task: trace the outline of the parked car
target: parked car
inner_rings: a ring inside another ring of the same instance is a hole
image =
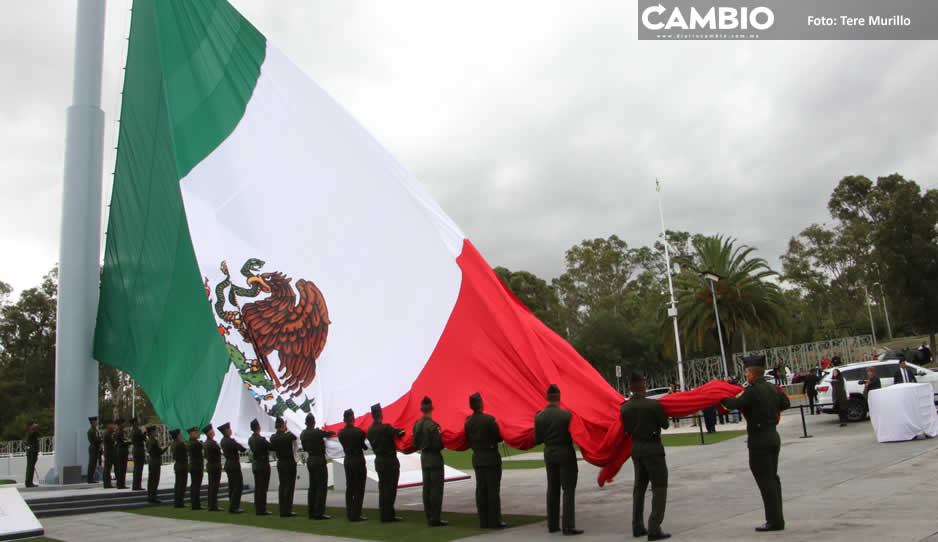
[[[648,389],[646,394],[646,398],[651,399],[659,399],[664,396],[669,394],[671,391],[669,387],[662,387],[660,388],[656,388]]]
[[[847,409],[847,416],[850,421],[859,421],[865,419],[868,413],[868,407],[867,402],[863,395],[863,391],[866,381],[868,367],[875,367],[875,375],[880,378],[882,387],[887,387],[893,384],[893,377],[898,368],[898,361],[894,359],[887,359],[854,363],[837,367],[845,381],[845,390],[848,398]],[[938,391],[938,372],[907,362],[908,368],[915,371],[918,383],[930,383],[935,391]],[[832,402],[831,376],[833,370],[828,370],[823,373],[821,381],[816,388],[818,392],[818,402],[823,404]],[[832,407],[828,406],[821,409],[826,413],[835,413]]]

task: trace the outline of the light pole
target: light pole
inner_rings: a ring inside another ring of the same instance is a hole
[[[703,271],[698,275],[706,281],[709,282],[711,291],[716,321],[724,371],[724,379],[728,379],[728,369],[722,335],[720,320],[715,294],[714,283],[718,282],[721,278],[720,276],[710,271]]]
[[[888,311],[885,298],[884,290],[882,284],[879,282],[875,282],[873,286],[879,286],[881,292],[881,296],[883,305],[883,310],[887,326],[887,330],[890,340],[894,339],[891,329],[890,321],[888,315]]]
[[[873,320],[871,307],[868,290],[864,283],[864,289],[867,306],[873,339],[874,345],[878,344],[874,322]]]
[[[668,309],[668,316],[672,318],[673,323],[679,375],[680,392],[685,390],[685,384],[681,346],[680,342],[678,324],[678,314],[671,273],[672,273],[669,251],[669,245],[666,236],[660,192],[660,183],[656,178],[656,190],[658,194],[658,199],[659,213],[662,230],[662,238],[665,250],[668,283],[670,296],[670,306]]]

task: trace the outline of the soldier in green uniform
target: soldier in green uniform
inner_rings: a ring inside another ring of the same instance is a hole
[[[270,467],[269,454],[272,448],[267,439],[260,435],[260,425],[257,419],[253,419],[250,424],[253,435],[249,438],[249,446],[252,458],[252,471],[254,478],[254,500],[256,515],[272,515],[266,508],[267,498],[270,476]]]
[[[147,488],[148,502],[156,504],[162,503],[157,496],[157,491],[161,474],[162,456],[166,449],[161,446],[156,434],[157,426],[151,425],[146,428],[147,442],[147,450],[149,455]]]
[[[750,469],[760,490],[764,505],[766,523],[754,529],[758,531],[779,531],[784,529],[784,522],[781,485],[777,472],[781,442],[776,428],[780,411],[790,407],[790,399],[777,387],[767,382],[764,378],[766,357],[762,356],[748,356],[744,358],[745,375],[749,386],[734,398],[728,398],[721,401],[722,406],[727,410],[740,409],[747,417],[747,437]]]
[[[116,489],[126,489],[126,478],[129,455],[130,442],[125,432],[125,420],[119,417],[116,421],[117,426],[117,430],[112,436],[116,450],[115,473]]]
[[[34,421],[27,424],[26,447],[26,454],[27,460],[26,464],[25,483],[25,487],[34,487],[38,484],[34,484],[35,468],[38,459],[39,449],[39,437],[38,424]]]
[[[189,437],[187,444],[189,458],[190,492],[191,510],[202,510],[201,503],[201,489],[204,472],[203,446],[199,438],[199,430],[195,425],[187,430]]]
[[[343,463],[346,480],[346,507],[347,519],[352,522],[364,521],[368,518],[361,515],[366,479],[366,465],[363,452],[366,448],[366,433],[354,425],[355,417],[353,409],[348,409],[344,412],[343,419],[346,425],[338,433],[339,441],[343,448],[345,457]]]
[[[502,520],[500,504],[500,485],[502,473],[502,462],[497,443],[502,441],[498,424],[493,416],[483,413],[483,400],[478,392],[469,397],[469,404],[474,413],[466,419],[464,428],[467,439],[473,451],[472,461],[476,482],[476,502],[481,528],[501,529],[507,526]]]
[[[145,442],[146,436],[144,432],[139,426],[139,420],[135,415],[132,419],[132,429],[131,433],[132,453],[134,464],[134,469],[132,479],[132,490],[142,490],[142,476],[144,465],[146,461],[146,446]]]
[[[544,457],[547,474],[547,495],[548,529],[550,533],[560,531],[560,514],[561,488],[563,493],[563,535],[578,535],[584,532],[575,528],[575,489],[577,484],[578,470],[576,454],[569,428],[572,413],[559,407],[560,389],[552,383],[547,390],[546,395],[548,406],[536,414],[534,428],[534,440],[536,444],[544,443]]]
[[[415,424],[413,430],[413,441],[415,449],[421,453],[421,461],[423,488],[423,502],[428,523],[432,527],[449,525],[447,521],[441,519],[441,512],[443,497],[443,478],[444,464],[441,452],[443,448],[440,425],[432,419],[433,404],[430,398],[426,395],[421,402],[420,408],[423,415]]]
[[[218,494],[221,476],[221,463],[222,453],[220,445],[214,440],[215,432],[211,424],[209,424],[201,430],[206,436],[206,440],[203,446],[205,455],[206,466],[206,470],[208,481],[208,511],[214,512],[223,510],[218,507]]]
[[[172,454],[174,462],[174,473],[175,477],[174,492],[174,508],[184,508],[184,499],[188,476],[188,452],[185,441],[182,438],[180,429],[173,429],[170,433],[173,440],[172,449]]]
[[[112,469],[116,460],[116,449],[113,441],[115,425],[110,421],[105,423],[106,430],[103,439],[103,447],[104,451],[102,476],[103,480],[103,488],[112,488],[111,475]]]
[[[328,483],[327,461],[325,455],[325,439],[335,436],[336,432],[317,429],[315,426],[316,422],[314,414],[310,413],[305,417],[306,429],[301,433],[300,438],[303,450],[308,453],[306,463],[309,476],[308,501],[308,513],[310,519],[323,520],[331,519],[331,517],[325,514]]]
[[[633,372],[630,384],[631,398],[621,406],[620,415],[625,432],[631,435],[633,440],[631,453],[634,469],[633,510],[632,527],[634,537],[648,535],[648,540],[661,540],[671,537],[669,533],[662,532],[661,527],[665,511],[667,495],[668,469],[665,458],[665,451],[661,441],[661,430],[669,427],[669,420],[662,406],[658,401],[645,398],[646,390],[646,379],[641,373]],[[645,495],[650,480],[652,487],[652,508],[646,531],[643,514]]]
[[[375,467],[379,480],[379,502],[380,518],[382,522],[402,521],[404,519],[396,515],[394,507],[400,473],[400,467],[395,440],[405,435],[404,429],[396,428],[383,422],[383,412],[380,404],[376,404],[371,407],[373,422],[367,433],[370,446],[375,455]]]
[[[94,483],[97,469],[101,454],[101,450],[102,440],[98,432],[98,416],[93,416],[88,418],[90,425],[87,433],[88,443],[88,463],[86,473],[86,479],[87,483]]]
[[[275,423],[277,432],[270,438],[270,444],[277,456],[278,486],[278,503],[281,517],[293,517],[297,514],[292,511],[296,479],[297,465],[294,453],[294,447],[297,440],[296,435],[289,431],[286,422],[278,416]]]
[[[229,513],[236,514],[244,513],[240,506],[243,488],[243,479],[241,470],[240,453],[246,449],[231,437],[232,432],[229,423],[225,423],[218,427],[223,436],[220,444],[225,460],[224,468],[227,475],[228,483]]]

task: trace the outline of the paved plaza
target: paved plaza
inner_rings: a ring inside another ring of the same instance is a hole
[[[668,504],[664,527],[677,540],[710,541],[774,540],[811,541],[899,540],[904,541],[938,540],[938,439],[882,444],[876,442],[869,421],[840,428],[835,415],[806,416],[809,438],[803,440],[800,415],[796,408],[784,415],[780,430],[783,442],[779,470],[783,485],[786,531],[778,533],[754,533],[753,528],[764,521],[759,493],[748,469],[745,437],[705,446],[668,447],[667,451],[670,473]],[[220,525],[206,522],[168,520],[117,512],[43,519],[48,537],[71,541],[126,541],[131,531],[134,541],[157,540],[293,541],[311,539],[308,534]],[[579,540],[631,540],[632,465],[629,461],[615,481],[601,489],[596,484],[598,469],[581,461],[577,498],[577,526],[587,531]],[[503,513],[546,515],[544,470],[504,470],[502,494]],[[445,488],[444,511],[474,513],[474,481],[448,483]],[[474,539],[543,540],[557,535],[548,535],[545,522],[478,537]],[[398,495],[398,509],[421,509],[421,488],[402,489]],[[329,492],[329,506],[344,506],[343,493]],[[366,508],[377,507],[377,494],[366,494]],[[718,425],[718,430],[741,429],[743,424]],[[296,504],[305,504],[305,491],[297,491]]]

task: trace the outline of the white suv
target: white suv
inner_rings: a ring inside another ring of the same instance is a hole
[[[880,378],[882,387],[892,386],[894,374],[899,369],[898,360],[879,360],[854,363],[837,367],[845,380],[845,390],[848,398],[847,411],[847,416],[850,421],[859,421],[865,419],[868,411],[867,403],[863,395],[863,391],[867,377],[867,368],[875,366],[875,375]],[[938,372],[907,362],[907,367],[916,374],[917,383],[930,383],[935,391],[938,391]],[[831,377],[833,366],[823,373],[821,382],[817,384],[818,402],[822,404],[832,403]],[[822,410],[827,413],[833,413],[832,407],[826,407]]]

